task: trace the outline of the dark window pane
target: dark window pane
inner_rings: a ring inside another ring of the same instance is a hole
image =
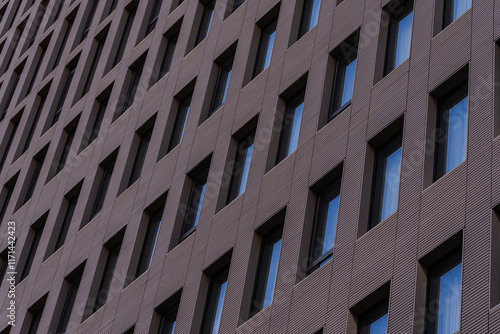
[[[97,66],[99,62],[103,46],[103,41],[99,41],[95,52],[92,61],[91,66],[88,72],[87,79],[86,79],[84,88],[82,92],[81,97],[82,97],[86,94],[87,94],[90,89],[90,86],[93,81],[97,67]]]
[[[191,99],[191,95],[180,102],[171,138],[168,151],[170,151],[181,142],[184,133],[187,120],[189,112]]]
[[[449,96],[443,99],[439,104],[438,129],[436,156],[436,165],[435,180],[449,172],[465,160],[467,152],[467,137],[468,115],[468,103],[467,86],[465,85],[458,89]]]
[[[10,91],[7,99],[5,103],[4,109],[2,114],[0,117],[0,121],[2,121],[7,113],[15,92],[17,88],[19,82],[20,76],[20,74],[16,72],[14,72],[15,78],[12,87]]]
[[[4,217],[4,216],[11,199],[13,187],[5,187],[4,185],[4,189],[6,192],[6,194],[2,204],[0,208],[0,222],[1,224]]]
[[[140,178],[142,170],[145,160],[153,129],[149,129],[141,138],[134,162],[131,175],[129,181],[128,186],[132,185],[136,181]]]
[[[185,214],[181,236],[181,241],[194,231],[198,223],[203,202],[204,195],[207,181],[208,170],[204,172],[194,180],[192,185],[189,199]]]
[[[159,79],[162,77],[169,71],[171,63],[177,42],[179,33],[177,32],[168,39],[168,43],[163,57],[158,78]]]
[[[57,240],[54,248],[54,252],[64,245],[65,240],[68,232],[75,209],[78,201],[78,195],[76,195],[68,201],[68,203],[62,224],[60,228]]]
[[[219,70],[216,84],[213,97],[209,115],[213,114],[216,110],[220,108],[225,102],[227,94],[232,71],[233,57],[232,57],[226,61],[221,65],[219,66]]]
[[[60,44],[59,49],[57,53],[56,58],[53,65],[52,70],[56,68],[59,64],[61,58],[70,33],[73,23],[72,21],[70,22],[69,22],[64,34],[62,42]]]
[[[145,36],[146,36],[153,31],[156,26],[162,3],[163,2],[159,0],[155,0],[154,3],[150,16]]]
[[[56,166],[55,174],[59,173],[65,166],[67,161],[68,156],[70,152],[76,129],[72,129],[67,135],[66,141],[58,163]]]
[[[377,154],[375,163],[375,167],[372,200],[370,229],[393,214],[398,209],[398,200],[400,180],[402,147],[402,135],[398,134],[377,150]]]
[[[296,150],[297,148],[304,103],[304,92],[301,92],[287,104],[285,113],[283,119],[277,158],[276,164],[278,163]]]
[[[70,318],[74,305],[78,291],[81,279],[81,275],[71,282],[66,296],[61,316],[57,328],[56,333],[66,333]]]
[[[306,33],[317,25],[318,22],[321,0],[304,0],[304,3],[303,7],[301,20],[299,34],[298,38],[302,37]]]
[[[102,122],[103,121],[108,102],[109,98],[109,97],[99,103],[99,108],[95,117],[90,133],[85,135],[84,138],[88,135],[88,139],[84,146],[82,147],[86,147],[96,139],[99,133]]]
[[[250,315],[252,316],[272,303],[276,281],[282,240],[282,226],[280,228],[271,233],[263,239],[262,244],[254,292],[253,301],[251,307],[251,311]]]
[[[336,182],[319,195],[317,200],[315,218],[310,249],[310,259],[308,271],[309,273],[320,267],[325,263],[332,258],[333,249],[335,241],[340,197],[340,181],[336,181]]]
[[[7,257],[7,252],[6,255],[1,257],[0,275],[0,285],[1,287],[1,283],[5,280],[4,279],[8,264]]]
[[[140,66],[132,71],[132,76],[128,90],[124,102],[122,110],[122,114],[133,105],[133,104],[139,84],[142,73],[143,68],[143,64],[140,65]]]
[[[246,1],[244,0],[229,0],[228,3],[228,9],[229,13],[231,13],[235,11]]]
[[[230,186],[228,195],[227,204],[233,200],[244,192],[246,187],[251,160],[254,144],[254,138],[255,134],[251,132],[251,134],[244,138],[238,145]]]
[[[29,329],[28,330],[28,334],[36,334],[40,323],[43,312],[43,308],[40,308],[40,309],[33,313]]]
[[[101,307],[105,304],[108,296],[113,276],[118,259],[119,254],[121,246],[121,243],[108,250],[108,255],[102,278],[100,284],[98,291],[93,309],[93,312],[97,311]]]
[[[13,139],[17,131],[18,125],[17,121],[16,123],[13,124],[12,129],[10,132],[8,140],[4,151],[0,160],[0,173],[3,166],[4,164],[11,147]],[[0,216],[0,221],[1,219],[1,214]]]
[[[19,281],[20,282],[21,281],[28,276],[32,266],[34,258],[36,254],[37,250],[42,234],[43,230],[43,226],[35,230],[34,231],[34,235],[28,252]]]
[[[114,162],[104,169],[99,186],[98,192],[95,200],[91,216],[91,220],[92,219],[98,214],[101,212],[109,185],[111,178],[114,166]]]
[[[146,233],[144,240],[140,258],[136,274],[136,278],[149,269],[152,261],[155,248],[157,243],[161,225],[161,220],[163,212],[163,207],[161,209],[152,214],[150,217]]]
[[[131,30],[135,16],[136,12],[136,8],[135,8],[129,12],[127,18],[123,32],[122,32],[120,41],[117,50],[113,64],[113,67],[120,62],[123,56],[125,49]]]
[[[178,309],[178,306],[177,306],[165,313],[162,317],[159,329],[158,334],[174,334]]]
[[[94,17],[98,2],[98,0],[94,0],[92,3],[92,6],[88,15],[84,29],[82,34],[81,41],[83,41],[87,36]]]
[[[215,334],[219,333],[219,328],[225,295],[226,292],[229,267],[227,267],[211,278],[207,301],[205,308],[204,317],[203,316],[202,334]]]
[[[64,105],[70,87],[72,82],[73,76],[74,78],[75,69],[72,69],[69,73],[66,79],[63,89],[59,98],[59,100],[56,111],[55,111],[51,125],[53,125],[58,121]]]
[[[197,45],[208,36],[209,31],[211,24],[213,16],[215,4],[215,0],[212,0],[204,5],[203,13],[198,32],[195,44],[195,46]]]
[[[255,77],[265,69],[269,66],[272,54],[274,43],[276,31],[277,19],[272,21],[272,22],[262,29],[257,56],[257,57],[253,74],[253,77]]]
[[[26,92],[25,97],[31,93],[34,83],[39,71],[41,65],[44,58],[46,52],[46,48],[44,47],[42,47],[42,51],[39,56],[38,59],[37,63],[33,72],[31,75],[31,78],[29,83],[28,88]]]
[[[46,95],[42,95],[40,99],[35,116],[35,117],[32,122],[23,148],[22,153],[26,152],[29,147],[30,144],[35,130],[38,123],[39,118],[44,106],[46,99]]]
[[[32,196],[37,182],[40,174],[41,168],[43,164],[43,160],[41,161],[35,159],[34,162],[35,164],[28,188],[26,192],[25,198],[23,204],[24,204],[30,200]]]
[[[119,0],[112,0],[111,5],[109,10],[108,15],[112,13],[116,8],[118,1]]]

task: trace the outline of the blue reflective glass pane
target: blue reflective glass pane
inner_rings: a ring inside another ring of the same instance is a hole
[[[294,152],[297,148],[298,141],[300,129],[302,113],[303,111],[303,103],[304,105],[303,101],[301,104],[294,109],[293,119],[292,121],[290,139],[287,155],[289,155]]]
[[[225,296],[227,284],[227,280],[225,282],[221,284],[219,295],[217,303],[216,312],[214,320],[214,322],[212,330],[212,334],[217,334],[219,333],[219,329],[222,311]]]
[[[413,12],[411,12],[405,17],[399,21],[398,28],[397,40],[396,45],[396,50],[395,63],[394,68],[398,67],[402,63],[409,58],[411,45],[412,30]]]
[[[319,0],[313,0],[313,2],[311,14],[311,18],[309,26],[309,30],[310,30],[317,25],[319,14],[320,7],[321,1]]]
[[[380,318],[374,321],[370,326],[370,334],[387,334],[388,320],[388,315],[387,313]]]
[[[222,104],[224,104],[226,99],[227,94],[232,70],[230,70],[227,74],[226,82],[225,83],[224,91],[222,101],[221,105]]]
[[[343,106],[348,103],[352,99],[354,83],[356,67],[357,63],[357,59],[354,59],[351,63],[346,66],[345,75],[343,85],[342,97],[341,106]]]
[[[339,200],[340,196],[337,196],[331,200],[328,204],[326,219],[324,239],[322,253],[322,255],[333,249],[335,240],[336,228],[338,217]]]
[[[275,38],[276,30],[275,30],[269,35],[269,39],[267,47],[264,65],[263,70],[267,68],[269,66],[272,54]]]
[[[462,263],[456,266],[440,277],[439,284],[439,299],[437,329],[437,334],[453,334],[460,330],[461,295],[462,275]]]
[[[383,195],[381,215],[381,222],[388,217],[397,210],[398,202],[399,185],[400,181],[401,159],[401,155],[402,149],[400,146],[398,149],[389,155],[386,159],[384,178],[383,189]]]
[[[454,0],[453,11],[453,20],[455,20],[466,12],[467,10],[471,8],[471,0]]]
[[[214,11],[214,9],[211,9],[210,12],[210,17],[208,25],[205,36],[205,38],[208,36],[210,29],[213,17]]]
[[[242,176],[238,194],[238,196],[242,194],[245,190],[248,177],[248,176],[250,165],[253,149],[253,144],[247,148],[247,150],[243,167]]]
[[[172,324],[172,328],[170,334],[174,334],[175,330],[176,321],[175,320]]]
[[[194,222],[194,226],[197,226],[199,219],[202,206],[204,194],[206,186],[206,183],[205,183],[202,188],[200,196],[199,201],[197,208],[196,217]]]
[[[151,252],[150,259],[148,266],[148,268],[150,268],[152,261],[154,253],[157,243],[158,238],[161,225],[161,220],[158,224],[158,225],[154,242]]]
[[[468,98],[466,97],[449,110],[448,123],[448,134],[446,150],[446,172],[448,172],[464,161],[466,157],[467,143]]]
[[[265,289],[265,293],[263,303],[263,309],[272,303],[275,286],[277,276],[277,272],[280,253],[281,245],[281,238],[273,246],[272,253],[268,275]]]

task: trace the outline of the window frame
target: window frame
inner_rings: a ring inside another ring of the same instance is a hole
[[[263,27],[261,29],[255,62],[252,74],[252,79],[256,77],[270,66],[273,50],[274,50],[275,38],[277,30],[277,25],[278,17],[275,17],[267,24]],[[268,52],[269,52],[271,37],[274,33],[274,36],[272,40],[273,42],[270,50],[271,54],[269,60],[269,65],[266,66],[266,60]],[[268,38],[266,44],[265,51],[263,48],[264,38],[266,35]]]
[[[388,318],[389,312],[389,299],[384,299],[369,309],[360,316],[358,322],[358,328],[359,326],[358,334],[370,334],[371,330],[371,325],[383,317],[387,315]]]
[[[245,173],[248,180],[248,177],[250,166],[253,155],[255,139],[255,129],[248,134],[238,142],[237,149],[235,156],[233,168],[231,172],[231,177],[226,201],[226,205],[228,204],[244,193],[246,191],[241,192],[241,182]],[[248,149],[252,146],[252,151],[250,157],[250,161],[248,166],[248,170],[245,171],[246,160],[248,153]],[[244,149],[245,154],[241,154]],[[237,173],[238,169],[242,172]],[[237,182],[237,186],[235,186],[235,182]],[[246,187],[247,181],[245,184],[245,189]]]
[[[114,169],[115,161],[113,161],[105,167],[99,166],[103,169],[103,173],[100,179],[99,183],[99,187],[96,194],[90,217],[90,220],[94,219],[101,212],[104,205],[105,200]],[[99,202],[103,202],[100,205]],[[109,179],[107,178],[109,174]],[[99,210],[97,208],[100,206]]]
[[[208,116],[209,117],[224,106],[229,88],[230,81],[232,73],[232,69],[234,61],[234,54],[218,66],[218,72],[216,82],[212,96],[212,99]],[[225,82],[223,86],[221,82],[222,76],[223,74],[225,78],[224,80]],[[222,93],[222,97],[220,102],[217,102],[221,93]],[[220,103],[217,105],[215,104]]]
[[[230,268],[229,264],[225,266],[215,274],[210,277],[210,282],[207,294],[203,315],[200,334],[209,334],[213,332],[214,326],[217,319],[217,314],[218,302],[221,297],[221,289],[224,284],[226,284],[221,312],[223,311],[224,305],[227,289],[228,277]]]
[[[384,186],[383,182],[385,179],[385,173],[386,171],[385,166],[386,158],[400,148],[402,148],[403,131],[401,129],[376,149],[375,156],[373,174],[373,179],[370,200],[370,206],[369,219],[367,227],[367,231],[372,229],[382,222],[381,217],[384,191]],[[399,189],[401,185],[401,178],[400,176],[398,191],[398,202],[399,200]],[[400,174],[401,172],[401,165],[400,167]]]
[[[187,119],[188,119],[191,106],[192,97],[192,93],[185,97],[180,101],[178,103],[174,124],[170,138],[170,141],[168,147],[167,153],[173,150],[177,146],[181,144],[184,134],[187,123]],[[181,132],[180,130],[179,132],[181,119],[180,116],[186,114],[183,117],[183,123]]]
[[[358,48],[356,44],[347,51],[343,53],[340,57],[336,59],[335,69],[334,82],[332,89],[332,97],[330,103],[329,113],[327,122],[331,121],[334,118],[351,105],[352,99],[342,105],[342,95],[344,91],[345,87],[345,79],[347,71],[347,66],[349,66],[353,61],[357,62],[357,50]],[[351,56],[352,54],[356,55],[348,64],[346,58]],[[356,76],[357,66],[356,62],[356,67],[354,77]],[[354,89],[355,79],[354,81],[353,88],[354,93]]]
[[[143,170],[152,136],[153,126],[152,126],[143,133],[140,137],[139,143],[137,148],[135,151],[135,155],[133,165],[130,174],[128,182],[128,188],[134,183],[141,178],[142,170]]]
[[[319,1],[319,5],[321,8],[321,0],[310,0],[312,1],[307,0],[303,0],[301,15],[300,20],[298,33],[297,40],[298,40],[315,27],[319,22],[320,7],[318,10],[318,15],[315,19],[316,23],[315,25],[311,27],[311,22],[313,18],[314,10],[314,2]],[[306,10],[307,12],[307,18],[306,15]]]
[[[201,19],[199,23],[198,29],[195,41],[193,48],[200,44],[203,40],[207,38],[213,21],[213,16],[214,16],[216,0],[210,0],[203,4],[203,9]]]
[[[279,137],[278,147],[275,161],[275,165],[279,164],[283,160],[294,152],[295,152],[298,147],[298,142],[300,138],[300,131],[303,115],[305,104],[305,89],[306,88],[302,89],[286,102],[285,110],[283,116]],[[299,122],[299,127],[297,137],[297,146],[294,151],[289,153],[292,138],[293,128],[295,120],[297,108],[302,104],[302,111],[301,116]],[[290,115],[293,115],[294,122],[289,122]]]
[[[192,183],[190,188],[189,197],[184,214],[179,242],[180,243],[192,234],[197,228],[199,222],[199,218],[197,214],[198,211],[202,212],[201,211],[203,204],[208,177],[209,170],[207,169],[200,173],[197,177],[192,180]],[[195,192],[200,192],[200,199],[195,210],[193,207],[193,201],[195,197]],[[193,216],[193,211],[197,211],[194,215],[194,221],[189,223],[189,225],[186,225],[189,218]],[[199,185],[199,189],[197,188]]]
[[[141,251],[135,274],[136,279],[150,268],[156,247],[161,227],[164,208],[163,206],[151,214],[149,216],[146,232],[143,239],[142,244]],[[154,241],[152,247],[147,247],[149,246],[148,242],[151,236]],[[147,262],[148,264],[147,266],[143,265]],[[144,257],[147,255],[147,258]]]
[[[410,0],[405,3],[397,7],[396,11],[401,8],[401,12],[396,14],[392,13],[390,14],[390,18],[389,27],[387,33],[387,41],[385,57],[384,64],[384,77],[397,68],[395,65],[396,61],[396,57],[398,45],[397,41],[399,32],[399,26],[401,21],[405,18],[411,13],[413,16],[414,8],[414,4],[413,0]],[[413,25],[414,17],[412,17],[412,33],[413,31]],[[408,60],[411,54],[411,49],[410,52]],[[411,47],[411,41],[410,39],[410,49]]]

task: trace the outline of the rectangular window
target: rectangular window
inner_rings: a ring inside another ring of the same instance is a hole
[[[321,0],[304,0],[301,19],[300,24],[299,34],[297,39],[299,39],[309,31],[317,25],[320,11]]]
[[[31,143],[32,138],[42,111],[44,107],[46,100],[46,94],[40,96],[40,100],[38,104],[34,119],[33,120],[29,129],[29,131],[22,149],[21,154],[22,154],[27,151]]]
[[[22,205],[23,205],[28,202],[31,198],[34,192],[41,170],[44,160],[45,156],[44,155],[41,157],[36,157],[33,159],[32,166],[30,169],[31,171],[31,176],[28,187],[26,191]]]
[[[69,89],[71,85],[75,72],[76,67],[72,69],[68,69],[69,73],[67,74],[65,82],[59,97],[58,104],[52,119],[51,126],[55,124],[59,119],[61,113],[63,109]]]
[[[164,76],[169,72],[174,53],[178,38],[179,34],[179,32],[178,31],[168,38],[168,42],[162,59],[160,69],[159,68],[158,80]]]
[[[277,164],[296,150],[297,148],[302,117],[304,104],[304,90],[287,102],[287,104],[282,123],[277,156],[276,163]]]
[[[58,249],[64,245],[71,223],[75,210],[78,201],[79,193],[70,198],[66,198],[67,205],[62,223],[59,228],[59,231],[54,248],[51,254],[58,250]]]
[[[388,300],[385,300],[372,308],[360,316],[360,318],[358,321],[360,329],[359,330],[359,334],[388,334]]]
[[[263,238],[261,247],[258,267],[250,312],[250,317],[251,317],[272,303],[276,283],[279,260],[281,249],[283,227],[281,226]]]
[[[85,148],[94,141],[97,137],[100,131],[101,125],[103,121],[105,113],[109,99],[107,96],[105,99],[99,102],[99,106],[95,115],[93,119],[92,126],[89,132],[85,133],[82,141],[81,150]]]
[[[207,182],[208,170],[206,170],[193,180],[189,197],[184,217],[180,241],[184,240],[188,236],[195,230],[197,225],[199,221],[202,205]]]
[[[2,114],[0,117],[0,121],[2,121],[5,117],[8,111],[9,111],[9,107],[12,101],[13,97],[18,85],[20,79],[21,73],[16,73],[18,72],[14,71],[14,75],[15,77],[6,101],[4,105],[4,109]]]
[[[226,13],[227,13],[226,16],[227,16],[237,10],[245,1],[246,0],[232,0],[228,1],[228,7]]]
[[[136,6],[135,8],[129,11],[127,15],[127,19],[123,30],[121,34],[121,38],[116,52],[112,67],[115,67],[122,59],[132,27],[136,12]]]
[[[66,29],[62,40],[59,44],[59,47],[52,69],[53,70],[58,66],[60,61],[66,44],[73,25],[73,21],[68,21]]]
[[[147,152],[151,138],[153,128],[149,130],[141,136],[138,148],[137,149],[136,155],[132,169],[132,170],[128,184],[128,188],[136,181],[140,178],[142,170],[145,160]]]
[[[402,134],[400,133],[391,139],[379,148],[376,153],[374,175],[371,202],[371,212],[370,223],[368,229],[372,228],[385,219],[397,211],[400,180],[402,147]]]
[[[81,280],[81,275],[70,281],[66,280],[67,283],[69,283],[68,291],[67,291],[62,312],[58,324],[57,328],[56,333],[66,333],[69,323],[70,318],[76,299],[79,287]]]
[[[41,51],[39,56],[35,67],[33,72],[30,74],[31,76],[29,83],[28,88],[25,94],[25,97],[29,95],[31,92],[34,85],[35,80],[37,76],[46,53],[46,47],[42,46],[41,47]]]
[[[196,46],[203,40],[207,37],[209,32],[213,17],[214,10],[215,6],[215,0],[211,0],[205,4],[204,5],[202,16],[199,27],[195,43],[194,47],[195,46]]]
[[[467,151],[468,103],[468,86],[464,84],[447,96],[446,96],[438,102],[437,138],[436,146],[435,181],[453,169],[466,159]]]
[[[309,261],[307,273],[310,273],[317,269],[327,262],[332,258],[337,226],[340,196],[340,180],[337,180],[325,190],[317,196],[315,216],[309,253]]]
[[[60,154],[59,160],[56,163],[53,176],[57,175],[65,166],[67,161],[68,156],[71,150],[71,146],[75,135],[76,129],[76,127],[74,128],[68,132],[66,132],[66,140],[62,151]]]
[[[225,102],[228,90],[230,80],[231,76],[234,57],[231,57],[219,66],[216,85],[214,90],[213,97],[210,109],[209,116],[219,109]]]
[[[10,132],[5,132],[7,137],[7,133],[9,133],[8,136],[7,143],[6,143],[4,151],[0,160],[0,173],[2,169],[5,162],[11,146],[18,127],[18,121],[14,122],[11,121]],[[1,215],[0,217],[0,222],[1,220]]]
[[[158,18],[162,4],[162,0],[154,0],[153,8],[151,9],[151,13],[149,19],[148,24],[145,35],[146,36],[148,35],[155,29]]]
[[[93,313],[95,312],[106,303],[112,281],[118,258],[121,246],[121,242],[108,250],[108,254],[106,262],[99,287],[98,289],[93,308]]]
[[[87,36],[91,26],[97,7],[99,1],[98,0],[94,0],[92,3],[90,10],[90,11],[88,14],[87,18],[82,35],[80,42],[82,42]]]
[[[229,265],[211,277],[207,300],[205,307],[202,326],[201,334],[212,334],[219,333],[219,328],[225,296],[229,270]]]
[[[413,2],[410,2],[396,10],[397,14],[391,14],[388,34],[387,51],[385,67],[385,73],[386,75],[400,65],[409,58],[410,54],[412,33],[413,13]]]
[[[182,139],[185,129],[190,108],[190,105],[192,96],[190,95],[183,99],[179,104],[179,105],[174,125],[169,145],[168,153],[175,147],[181,143]]]
[[[178,304],[171,309],[163,314],[161,320],[159,330],[158,329],[158,334],[174,334],[178,309]]]
[[[21,281],[29,275],[33,262],[35,256],[37,252],[38,246],[42,235],[43,229],[43,225],[35,229],[32,225],[30,232],[30,236],[28,236],[30,242],[27,242],[27,245],[29,245],[28,253],[24,262],[23,268],[21,271],[21,275],[19,279],[19,283]]]
[[[357,46],[354,46],[340,57],[336,60],[336,64],[332,98],[329,116],[329,120],[331,120],[347,107],[351,104],[353,93],[357,61]]]
[[[471,8],[472,0],[445,0],[444,9],[444,14],[443,29],[453,22]]]
[[[99,187],[95,199],[91,214],[91,220],[100,213],[103,207],[104,202],[110,182],[112,174],[114,167],[114,161],[105,167],[99,167],[103,169],[103,173],[99,182]]]
[[[238,143],[237,151],[231,178],[228,196],[226,203],[229,203],[242,194],[245,190],[247,182],[250,166],[253,150],[255,133],[253,132],[248,135]]]
[[[99,62],[103,47],[103,45],[105,42],[105,37],[103,40],[99,40],[95,51],[94,54],[90,68],[89,68],[83,91],[82,92],[81,97],[82,97],[87,94],[90,89],[91,84],[95,75],[96,70]]]
[[[276,32],[277,18],[276,18],[262,29],[259,43],[255,65],[252,78],[254,78],[269,66],[273,50]]]
[[[0,223],[2,223],[4,217],[11,198],[12,196],[13,189],[15,184],[13,185],[9,185],[11,186],[4,185],[2,195],[2,204],[0,207]]]
[[[133,69],[129,69],[132,71],[132,76],[130,80],[129,86],[124,100],[122,110],[120,115],[122,114],[132,106],[138,89],[144,65],[145,64],[140,64],[139,66]]]
[[[38,330],[39,325],[41,321],[41,319],[43,312],[43,305],[42,307],[37,310],[38,311],[31,312],[31,320],[29,328],[27,334],[36,334]]]
[[[440,334],[455,333],[460,331],[461,303],[462,281],[462,254],[460,249],[445,259],[430,268],[428,274],[428,297],[426,310],[427,312],[427,334]]]
[[[137,269],[135,276],[137,278],[150,268],[156,246],[158,240],[158,236],[160,231],[163,211],[163,207],[151,214],[149,220],[147,227],[146,234],[144,238],[143,244],[139,261]]]

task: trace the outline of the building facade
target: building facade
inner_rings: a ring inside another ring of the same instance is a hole
[[[0,216],[1,333],[306,333],[384,333],[407,334],[500,333],[500,164],[500,85],[500,0],[71,0],[4,0],[0,4]]]

